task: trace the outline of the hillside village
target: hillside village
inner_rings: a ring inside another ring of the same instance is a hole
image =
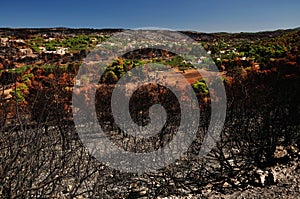
[[[10,84],[16,80],[6,78],[14,73],[27,73],[35,67],[51,67],[58,66],[63,68],[78,67],[87,55],[89,51],[96,47],[97,43],[101,43],[104,39],[109,37],[113,33],[121,30],[97,30],[81,29],[77,30],[61,29],[55,29],[47,31],[46,29],[28,30],[17,29],[8,30],[4,29],[0,31],[1,42],[0,47],[0,65],[2,84]],[[207,54],[211,56],[221,71],[226,71],[229,75],[234,71],[245,74],[250,71],[264,72],[280,70],[287,76],[296,74],[299,63],[298,47],[299,43],[299,31],[287,30],[261,33],[256,37],[252,34],[240,33],[242,34],[230,34],[222,33],[210,34],[187,32],[182,32],[192,37],[196,42],[200,42],[207,51]],[[167,63],[184,71],[187,69],[191,69],[191,65],[184,60],[179,60],[175,57],[172,63]],[[163,52],[151,52],[151,59],[164,62]],[[196,63],[202,63],[208,60],[206,57],[199,57]],[[136,53],[145,55],[142,59],[149,59],[149,48],[148,52]],[[168,52],[164,54],[167,59],[174,56]],[[8,90],[3,92],[7,94]],[[137,58],[137,55],[132,55]],[[281,67],[283,65],[287,66]]]

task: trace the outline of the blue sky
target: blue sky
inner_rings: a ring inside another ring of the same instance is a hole
[[[166,28],[178,30],[192,30],[204,32],[243,32],[282,29],[300,27],[300,0],[294,0],[285,1],[274,0],[265,1],[255,0],[248,1],[242,0],[209,0],[205,1],[197,0],[113,0],[89,0],[83,1],[75,0],[71,1],[63,0],[54,0],[50,1],[36,0],[19,1],[13,0],[0,1],[0,27],[67,27],[78,28],[82,27],[87,28],[132,28],[153,27]]]

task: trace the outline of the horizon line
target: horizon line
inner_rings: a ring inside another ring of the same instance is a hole
[[[152,29],[150,30],[159,30],[164,29],[172,31],[187,32],[208,33],[206,34],[221,33],[237,34],[240,33],[252,33],[271,32],[283,30],[295,30],[300,29],[300,26],[296,27],[288,28],[268,29],[252,31],[203,31],[192,29],[175,29],[159,27],[152,27],[132,28],[112,27],[105,27],[101,28],[97,27],[71,27],[63,26],[35,27],[14,27],[0,26],[0,29],[72,29],[76,30],[76,29],[80,30],[81,29],[100,30],[135,30],[139,29],[141,30],[144,28],[146,30],[150,28]]]

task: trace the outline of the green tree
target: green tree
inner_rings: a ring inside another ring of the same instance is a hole
[[[109,71],[104,74],[104,78],[103,81],[109,84],[113,84],[117,82],[118,81],[118,77],[113,71]]]

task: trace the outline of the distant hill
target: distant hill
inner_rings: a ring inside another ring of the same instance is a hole
[[[0,36],[12,36],[25,38],[31,35],[37,34],[42,35],[46,34],[49,35],[58,35],[65,34],[63,35],[82,34],[110,34],[123,31],[125,29],[116,29],[106,28],[102,29],[82,28],[72,28],[59,27],[55,28],[0,28]],[[213,39],[218,37],[239,38],[251,38],[256,37],[265,38],[276,37],[287,32],[296,31],[300,31],[300,27],[295,28],[283,30],[281,29],[273,31],[250,32],[232,33],[222,32],[212,33],[208,33],[193,31],[178,31],[189,36],[196,40],[209,41]]]
[[[63,34],[67,35],[76,34],[74,35],[81,34],[90,34],[94,33],[109,34],[122,31],[122,29],[101,29],[81,28],[75,29],[71,28],[67,28],[59,27],[57,28],[0,28],[0,36],[11,36],[22,37],[26,37],[29,35],[33,35],[37,34],[42,35],[46,34],[51,35]]]

